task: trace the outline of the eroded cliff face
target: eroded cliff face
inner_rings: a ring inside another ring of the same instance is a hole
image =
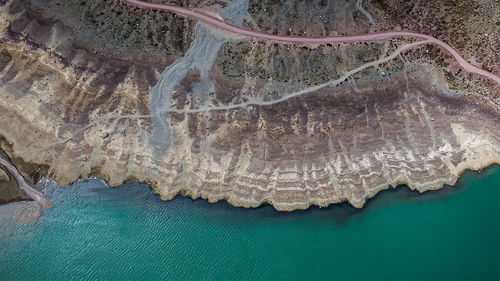
[[[28,176],[38,173],[64,184],[93,175],[104,177],[112,187],[128,181],[147,182],[166,201],[180,193],[196,198],[201,197],[213,202],[224,199],[236,206],[255,207],[267,203],[279,210],[294,210],[346,201],[357,207],[381,190],[404,183],[420,191],[440,188],[445,184],[454,184],[463,169],[478,169],[500,161],[500,108],[498,104],[498,91],[489,81],[472,78],[457,72],[449,58],[436,49],[428,46],[408,51],[376,67],[370,67],[341,79],[345,73],[366,63],[388,55],[408,40],[390,40],[372,43],[317,46],[284,45],[231,37],[224,33],[168,14],[129,8],[117,1],[65,2],[61,7],[52,1],[8,1],[0,7],[1,26],[0,59],[0,131],[2,147]],[[354,17],[346,16],[336,24],[352,21],[351,29],[364,33],[374,25],[355,18],[361,16],[353,0],[345,5],[345,10],[357,13]],[[256,28],[263,23],[250,2],[250,16],[230,18],[234,23]],[[228,15],[248,4],[243,1],[218,10]],[[95,15],[69,21],[64,15],[94,11]],[[163,30],[179,30],[177,35],[166,35],[161,41],[153,38]],[[384,14],[384,10],[368,6],[376,21]],[[111,30],[122,24],[122,33]],[[137,31],[138,23],[144,32]]]
[[[200,114],[190,114],[173,126],[181,140],[175,150],[184,155],[179,162],[178,171],[171,176],[173,181],[180,189],[163,188],[161,184],[160,191],[168,199],[180,190],[194,197],[200,196],[215,201],[223,198],[238,206],[254,207],[268,202],[280,210],[304,209],[313,204],[321,206],[346,200],[358,207],[380,190],[403,183],[421,191],[439,188],[444,184],[454,184],[459,174],[466,168],[479,168],[499,160],[499,109],[483,99],[466,96],[450,97],[428,83],[409,78],[408,85],[403,76],[393,77],[391,84],[368,82],[341,87],[334,90],[322,90],[272,106],[258,106],[227,111],[212,112],[210,117]],[[429,75],[424,81],[434,81]]]

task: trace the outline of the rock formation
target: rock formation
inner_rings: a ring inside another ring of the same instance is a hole
[[[132,181],[146,182],[166,201],[180,194],[211,201],[226,200],[234,206],[254,207],[269,203],[279,210],[293,210],[347,201],[357,208],[380,190],[405,184],[422,192],[454,183],[465,169],[478,169],[500,161],[500,90],[490,81],[462,73],[448,56],[435,47],[426,46],[409,50],[382,64],[361,70],[342,80],[343,73],[390,54],[411,39],[394,39],[371,43],[333,44],[318,46],[264,42],[237,37],[169,13],[136,9],[116,1],[0,0],[0,145],[27,178],[48,177],[63,185],[94,175],[104,179],[112,186]],[[322,35],[333,32],[354,34],[399,27],[428,30],[416,22],[399,22],[392,15],[408,11],[394,10],[385,0],[364,3],[365,10],[373,16],[373,24],[356,8],[356,1],[349,1],[342,7],[333,0],[321,0],[317,5],[340,11],[328,18],[318,8],[302,15],[296,20],[290,20],[301,1],[288,1],[285,8],[271,1],[234,1],[210,2],[219,14],[238,25],[278,33],[287,34],[286,26],[293,26],[289,34]],[[454,45],[469,60],[496,74],[500,74],[499,57],[499,26],[489,34],[491,41],[478,41],[495,51],[471,55],[472,43]],[[284,11],[279,21],[262,15]],[[197,6],[197,2],[179,1],[178,5]]]

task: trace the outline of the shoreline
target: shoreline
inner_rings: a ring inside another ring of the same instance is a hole
[[[463,175],[469,171],[480,175],[484,169],[491,169],[496,166],[500,166],[500,161],[492,161],[487,164],[479,167],[481,168],[466,168],[461,171],[453,183],[445,183],[439,187],[431,188],[422,191],[411,187],[411,184],[403,182],[398,183],[395,185],[388,185],[386,188],[378,190],[373,196],[367,197],[364,203],[360,206],[356,206],[347,200],[330,203],[326,206],[315,204],[310,204],[307,208],[301,209],[300,208],[289,210],[283,210],[277,209],[271,202],[265,202],[255,207],[249,207],[233,204],[229,201],[225,199],[214,201],[209,200],[208,198],[198,197],[193,197],[188,194],[182,194],[182,192],[177,193],[173,198],[165,200],[151,185],[145,182],[135,181],[128,182],[121,185],[115,186],[110,185],[107,180],[98,176],[90,177],[86,179],[81,178],[67,185],[67,186],[71,185],[80,180],[98,179],[102,181],[110,188],[116,188],[125,184],[142,184],[147,185],[157,198],[163,202],[169,202],[180,196],[184,198],[189,198],[193,200],[203,200],[210,204],[226,203],[233,208],[242,209],[255,209],[270,205],[276,212],[285,214],[310,210],[314,208],[323,209],[333,208],[338,205],[346,205],[358,210],[363,210],[368,206],[370,202],[376,199],[381,193],[394,191],[394,190],[406,187],[408,191],[418,193],[418,195],[422,195],[428,193],[428,192],[441,191],[447,188],[454,188],[458,183]]]
[[[161,198],[160,194],[155,191],[151,184],[141,181],[129,181],[117,186],[110,185],[108,180],[99,176],[90,176],[87,178],[80,178],[66,185],[59,185],[56,180],[44,177],[39,181],[41,182],[45,181],[44,186],[49,182],[53,182],[61,188],[73,185],[76,183],[81,181],[86,182],[90,180],[98,180],[103,182],[108,188],[112,189],[119,188],[125,185],[134,184],[144,185],[147,186],[154,196],[163,202],[167,202],[175,200],[175,198],[187,198],[194,201],[197,200],[204,201],[210,204],[224,203],[236,209],[256,209],[267,206],[273,207],[276,212],[285,214],[306,211],[312,209],[324,209],[333,208],[338,205],[342,205],[349,206],[357,210],[363,210],[369,205],[371,201],[376,200],[377,197],[386,192],[390,192],[402,188],[406,189],[413,194],[418,195],[442,191],[449,188],[455,188],[464,174],[470,172],[478,175],[482,175],[483,171],[486,170],[494,169],[494,167],[500,167],[500,162],[493,161],[478,169],[472,168],[466,168],[458,175],[457,180],[453,183],[444,183],[441,187],[428,189],[421,191],[416,189],[412,189],[407,183],[399,183],[395,186],[389,185],[384,189],[379,190],[374,196],[368,197],[363,205],[359,207],[353,205],[347,200],[344,201],[331,203],[327,206],[323,206],[312,204],[307,209],[296,209],[288,211],[279,210],[269,203],[264,203],[256,207],[248,207],[232,204],[228,201],[224,199],[216,201],[211,201],[201,197],[194,198],[189,195],[185,195],[180,192],[171,199],[165,200]],[[11,202],[0,205],[6,206],[10,204],[21,203],[31,201],[17,201],[15,202]]]
[[[131,181],[118,186],[113,186],[104,178],[97,176],[92,176],[85,179],[80,178],[64,186],[58,184],[55,180],[44,177],[39,181],[45,186],[50,182],[54,183],[60,188],[70,186],[80,181],[86,182],[90,180],[98,180],[104,183],[106,187],[112,189],[121,187],[128,184],[135,184],[144,185],[148,187],[152,195],[163,203],[181,198],[190,199],[193,201],[203,201],[207,206],[224,204],[229,208],[236,210],[255,210],[266,207],[271,207],[273,212],[278,215],[291,216],[301,214],[305,212],[316,211],[338,210],[340,218],[335,218],[338,224],[342,223],[353,215],[361,214],[369,210],[372,204],[376,202],[380,197],[390,195],[394,192],[395,201],[421,197],[425,200],[424,196],[446,196],[448,192],[453,191],[460,182],[463,175],[470,172],[477,176],[483,175],[483,170],[500,169],[500,164],[497,160],[492,162],[478,169],[470,168],[464,169],[453,183],[446,183],[436,188],[432,188],[422,191],[412,188],[407,183],[399,183],[395,186],[389,185],[385,188],[381,189],[372,196],[367,198],[361,206],[355,206],[347,200],[339,202],[333,202],[325,206],[313,204],[304,209],[282,210],[277,209],[272,203],[267,202],[263,203],[256,207],[247,207],[239,205],[235,205],[224,199],[216,201],[211,201],[201,197],[193,197],[180,192],[170,199],[166,200],[162,199],[160,194],[156,192],[150,184],[139,181]],[[39,201],[18,201],[5,203],[0,205],[0,213],[4,219],[11,222],[16,221],[22,221],[25,225],[38,220],[41,217],[43,209],[50,208],[52,203],[50,198],[40,193],[49,205],[44,207]],[[403,198],[396,194],[399,190],[404,190]]]

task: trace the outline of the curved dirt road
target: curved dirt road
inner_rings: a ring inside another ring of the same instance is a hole
[[[313,37],[287,36],[267,34],[242,28],[235,26],[207,13],[202,9],[193,9],[170,5],[150,3],[136,0],[122,0],[127,4],[141,8],[161,10],[171,12],[197,20],[201,21],[212,26],[241,36],[250,37],[266,40],[296,43],[310,43],[314,44],[337,43],[349,43],[356,42],[375,41],[389,39],[397,37],[409,37],[423,39],[422,44],[432,43],[444,49],[451,54],[464,71],[482,76],[490,79],[500,85],[500,78],[494,74],[473,65],[468,62],[451,46],[444,42],[429,35],[408,31],[392,31],[373,33],[360,35]]]

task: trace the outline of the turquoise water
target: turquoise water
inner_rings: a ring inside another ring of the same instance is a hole
[[[100,180],[80,181],[68,187],[48,186],[47,193],[53,200],[53,207],[45,212],[39,221],[28,226],[14,225],[2,228],[0,235],[0,280],[118,280],[154,279],[175,280],[304,280],[316,279],[341,280],[499,280],[500,273],[500,166],[492,166],[479,174],[466,171],[456,187],[418,195],[404,187],[380,194],[362,210],[356,210],[346,205],[288,213],[278,213],[268,206],[252,210],[233,208],[225,203],[209,204],[204,201],[179,198],[169,202],[162,202],[144,185],[132,184],[113,189],[106,187]]]

